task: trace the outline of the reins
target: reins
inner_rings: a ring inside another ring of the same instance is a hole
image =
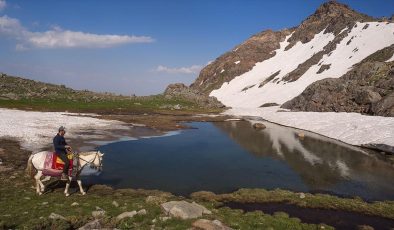
[[[95,155],[92,161],[88,161],[82,158],[81,158],[79,153],[74,153],[76,156],[77,160],[81,160],[85,162],[87,163],[79,169],[78,170],[79,173],[87,164],[91,164],[95,161],[96,157],[98,157],[99,153],[98,155],[98,150],[95,154]],[[101,160],[102,159],[98,158],[99,160],[99,166],[97,167],[101,167]]]

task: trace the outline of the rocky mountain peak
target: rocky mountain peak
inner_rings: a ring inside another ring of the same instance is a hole
[[[314,16],[318,18],[331,17],[331,18],[341,16],[350,16],[353,14],[360,14],[355,11],[351,9],[348,5],[344,4],[334,1],[329,1],[324,3],[315,11],[315,13],[311,16]]]
[[[352,9],[348,6],[344,4],[334,1],[329,1],[324,3],[311,15],[304,20],[297,28],[292,37],[288,40],[290,43],[287,49],[290,49],[296,42],[301,41],[302,43],[306,43],[310,41],[315,35],[324,30],[325,33],[333,33],[336,37],[342,30],[346,28],[350,29],[354,26],[356,22],[374,21],[374,19],[367,15],[358,12]]]

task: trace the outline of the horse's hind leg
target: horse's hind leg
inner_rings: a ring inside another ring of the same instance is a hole
[[[40,180],[40,179],[42,175],[42,171],[38,171],[36,175],[34,177],[36,181],[36,191],[38,195],[42,195],[42,193],[45,188],[45,187]]]
[[[86,193],[83,189],[81,180],[79,179],[77,179],[77,182],[79,186],[80,191],[82,195],[86,195]]]
[[[42,182],[49,181],[51,178],[51,176],[45,176],[43,180],[41,180]]]

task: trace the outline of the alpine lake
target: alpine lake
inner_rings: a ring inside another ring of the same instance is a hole
[[[161,136],[122,141],[102,145],[96,149],[105,153],[103,161],[103,171],[95,176],[90,175],[83,178],[86,184],[105,184],[117,188],[131,188],[154,189],[170,192],[176,195],[187,196],[196,191],[211,191],[217,193],[227,193],[243,188],[284,189],[299,192],[322,193],[333,194],[342,197],[360,197],[366,200],[394,200],[394,184],[392,180],[394,176],[394,168],[393,163],[380,153],[356,147],[312,133],[265,122],[266,128],[259,130],[254,129],[250,121],[231,121],[221,122],[197,122],[187,123],[191,128]]]

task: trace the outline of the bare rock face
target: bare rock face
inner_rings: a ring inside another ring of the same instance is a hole
[[[337,112],[354,112],[372,115],[385,116],[394,116],[394,62],[388,62],[374,61],[370,59],[366,62],[362,62],[340,78],[334,79],[324,79],[316,82],[307,87],[302,94],[291,100],[283,104],[282,108],[290,109],[294,111]]]
[[[215,97],[211,97],[207,95],[203,94],[197,90],[189,87],[181,83],[178,83],[174,84],[170,84],[166,89],[164,93],[165,98],[170,99],[184,99],[189,101],[196,102],[199,106],[211,108],[223,108],[224,106],[223,104],[218,101]]]

